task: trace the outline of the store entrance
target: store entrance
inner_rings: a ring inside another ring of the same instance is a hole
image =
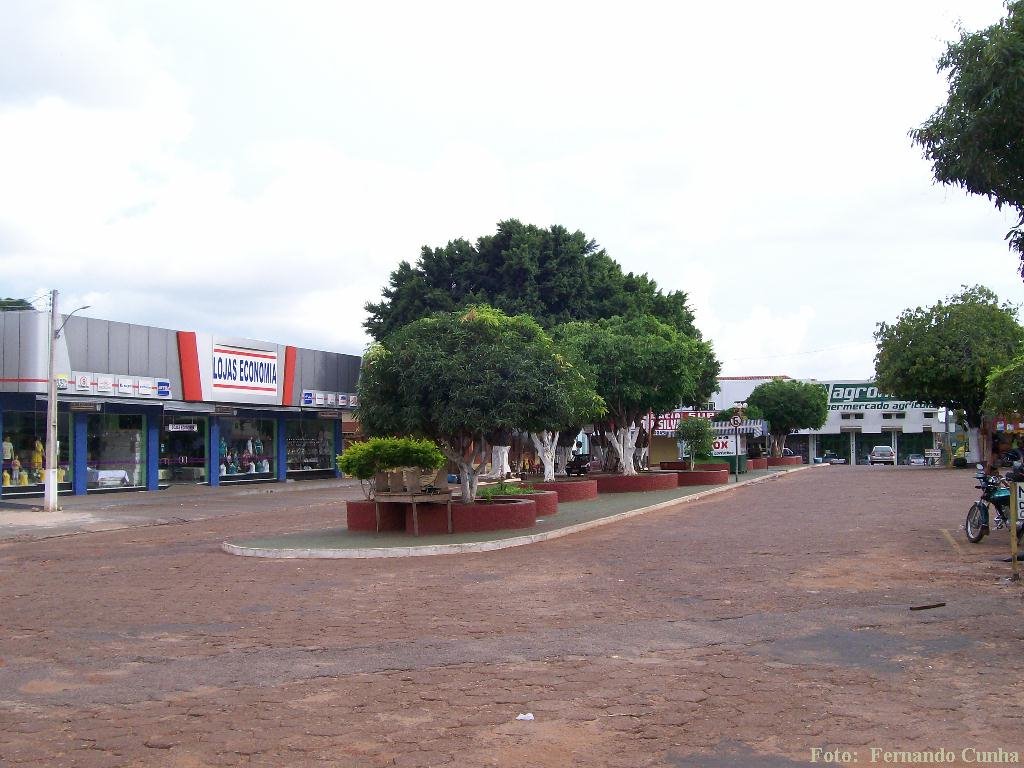
[[[191,416],[164,414],[160,437],[160,460],[159,479],[161,484],[196,484],[206,482],[207,444],[207,418],[203,416]]]

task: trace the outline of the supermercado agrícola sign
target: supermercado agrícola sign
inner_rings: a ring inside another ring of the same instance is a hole
[[[873,382],[840,382],[828,384],[828,407],[829,411],[874,410],[904,410],[931,407],[927,404],[919,401],[901,400],[880,392]]]

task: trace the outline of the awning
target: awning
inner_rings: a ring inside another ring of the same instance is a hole
[[[738,427],[734,426],[729,422],[712,422],[712,426],[716,434],[723,436],[735,435],[738,429],[739,434],[748,435],[755,437],[760,437],[767,432],[767,423],[763,420],[743,420]]]

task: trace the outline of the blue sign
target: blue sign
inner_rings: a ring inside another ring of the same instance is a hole
[[[171,385],[169,380],[159,379],[156,382],[156,392],[157,396],[167,398],[171,397]]]
[[[313,392],[309,391],[303,391],[302,396],[302,405],[313,405]]]

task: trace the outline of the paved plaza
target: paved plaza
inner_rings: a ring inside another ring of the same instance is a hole
[[[1008,540],[1005,530],[971,546],[958,529],[975,493],[972,473],[938,468],[818,467],[555,540],[488,553],[374,560],[281,560],[235,557],[219,550],[224,540],[331,528],[344,521],[344,498],[358,497],[358,487],[342,483],[215,493],[201,490],[88,498],[67,503],[62,524],[49,528],[18,506],[0,505],[0,519],[24,518],[0,545],[0,766],[702,766],[805,766],[838,749],[859,765],[895,763],[893,751],[946,750],[962,765],[977,755],[1024,753],[1024,687],[1019,684],[1024,612],[1021,586],[1006,584]]]

